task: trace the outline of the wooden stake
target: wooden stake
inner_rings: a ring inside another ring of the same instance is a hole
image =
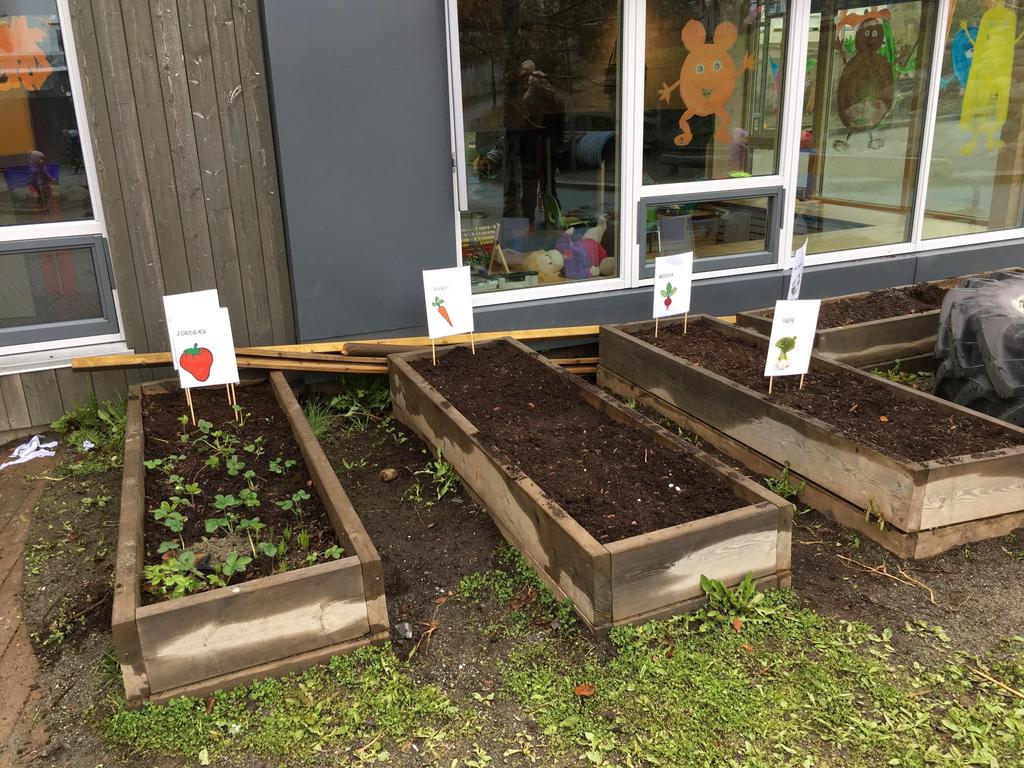
[[[474,336],[472,332],[470,332],[470,336],[471,348],[472,354],[475,355],[475,343]]]
[[[190,388],[186,388],[185,391],[186,399],[189,409],[191,418],[191,422],[194,427],[197,424],[194,410],[193,405]]]
[[[227,398],[229,405],[232,405],[232,400],[231,385],[226,383],[225,387]]]
[[[775,377],[769,377],[769,384],[768,393],[770,396],[772,392],[773,382],[773,378]]]
[[[684,334],[685,336],[687,332],[688,318],[688,313],[684,313]]]
[[[655,333],[654,335],[656,339],[658,338],[659,326],[659,318],[656,318],[655,327]]]
[[[800,390],[803,390],[804,388],[805,375],[803,373],[800,378],[799,387]]]
[[[432,362],[435,367],[436,365],[436,349],[434,340],[432,337],[431,342]]]

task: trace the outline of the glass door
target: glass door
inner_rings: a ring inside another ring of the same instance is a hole
[[[733,0],[709,3],[698,0],[639,0],[634,28],[639,48],[631,106],[635,134],[636,280],[652,277],[655,257],[692,250],[697,273],[776,265],[784,201],[783,180],[788,159],[786,87],[793,48],[791,36],[792,3],[782,0],[767,3]]]

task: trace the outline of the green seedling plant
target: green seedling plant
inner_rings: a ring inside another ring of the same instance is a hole
[[[245,555],[241,555],[236,551],[231,551],[226,557],[224,561],[216,567],[218,572],[223,578],[226,585],[234,575],[245,571],[246,567],[252,562],[252,558]]]
[[[927,381],[930,377],[929,373],[906,371],[902,370],[901,364],[898,360],[892,367],[884,370],[875,368],[871,372],[872,374],[886,379],[893,382],[919,389],[921,384]]]
[[[249,542],[253,554],[253,558],[257,557],[257,548],[253,538],[254,533],[258,537],[260,531],[266,527],[257,516],[256,518],[243,519],[238,522],[238,529],[245,532]]]
[[[275,502],[277,506],[286,511],[293,511],[300,520],[303,516],[302,502],[310,499],[310,495],[304,490],[301,489],[293,493],[289,499],[282,500]]]
[[[789,462],[786,462],[779,475],[772,477],[767,477],[763,478],[765,485],[769,490],[787,500],[793,500],[806,489],[806,481],[801,480],[799,483],[793,483],[790,477],[790,467]]]
[[[440,500],[450,493],[456,490],[460,482],[459,478],[452,465],[443,459],[441,450],[439,447],[434,458],[428,461],[423,470],[419,470],[414,474],[428,476],[434,488],[436,499]]]
[[[251,411],[246,410],[245,408],[236,404],[232,404],[232,409],[235,415],[236,421],[239,428],[243,428],[251,415]]]
[[[186,548],[176,554],[154,565],[147,565],[144,569],[144,574],[153,592],[165,598],[179,598],[206,589],[211,583],[206,576],[198,570],[195,553]]]
[[[259,458],[265,453],[265,449],[263,447],[263,437],[259,436],[253,441],[243,446],[243,450],[248,453],[252,454],[255,459]]]
[[[283,459],[283,457],[280,457],[270,460],[267,470],[276,475],[283,475],[287,471],[296,466],[297,461],[293,459]]]
[[[240,459],[237,454],[233,454],[226,459],[225,467],[228,475],[233,477],[239,475],[245,467],[245,462]]]

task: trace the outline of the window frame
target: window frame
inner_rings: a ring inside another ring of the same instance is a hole
[[[55,0],[74,114],[82,150],[82,156],[92,212],[92,218],[64,221],[0,226],[0,252],[51,250],[55,248],[88,248],[92,251],[103,312],[103,319],[28,326],[0,330],[0,366],[5,372],[18,372],[17,360],[31,358],[37,353],[49,356],[55,351],[91,345],[113,345],[126,350],[116,287],[114,281],[91,129],[84,93],[72,19],[68,0]]]
[[[84,237],[38,238],[28,241],[0,243],[0,258],[8,254],[29,254],[59,250],[87,250],[91,252],[98,293],[103,317],[0,328],[0,347],[6,351],[11,347],[36,347],[42,343],[58,341],[78,341],[84,338],[108,336],[117,332],[119,326],[111,267],[104,238],[98,235]]]
[[[793,257],[797,189],[799,185],[801,119],[813,0],[787,0],[787,42],[776,174],[763,176],[644,185],[642,181],[642,160],[638,143],[643,134],[643,91],[646,0],[622,0],[620,76],[621,80],[620,130],[622,139],[619,160],[620,233],[618,274],[614,277],[474,295],[474,306],[491,306],[652,286],[653,278],[645,273],[641,249],[643,204],[663,199],[682,202],[699,199],[728,199],[778,193],[772,217],[777,223],[775,259],[752,264],[719,261],[735,257],[709,257],[704,265],[695,260],[694,281],[791,269]],[[904,255],[924,255],[954,248],[1024,239],[1024,220],[1018,227],[936,238],[924,238],[927,195],[946,36],[943,20],[948,19],[952,0],[938,0],[924,105],[925,113],[914,204],[906,238],[898,242],[807,255],[807,265],[826,265]],[[454,263],[459,264],[460,212],[465,209],[466,160],[458,139],[464,129],[461,99],[457,0],[444,0],[448,27],[448,57],[453,149]]]
[[[722,194],[709,191],[677,195],[661,194],[642,198],[638,201],[637,226],[637,246],[643,249],[646,232],[646,219],[649,208],[671,203],[732,202],[766,197],[770,203],[765,229],[765,250],[718,256],[700,257],[694,252],[693,272],[695,277],[699,274],[718,273],[728,270],[741,273],[750,268],[776,265],[781,232],[781,223],[784,207],[785,187],[776,184]],[[656,266],[641,259],[638,271],[640,280],[653,280]]]

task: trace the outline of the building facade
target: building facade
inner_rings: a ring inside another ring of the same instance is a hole
[[[120,392],[138,373],[71,374],[69,357],[98,351],[166,349],[159,295],[216,286],[231,312],[238,344],[413,334],[423,328],[420,270],[463,264],[472,266],[478,328],[493,329],[615,322],[647,316],[655,256],[695,251],[694,310],[724,314],[771,303],[782,296],[792,252],[806,241],[809,255],[803,296],[826,296],[1022,264],[1024,169],[1024,4],[1014,0],[910,0],[870,5],[839,0],[357,0],[340,3],[321,0],[0,0],[0,249],[5,285],[0,291],[0,433],[43,423],[83,397]]]

